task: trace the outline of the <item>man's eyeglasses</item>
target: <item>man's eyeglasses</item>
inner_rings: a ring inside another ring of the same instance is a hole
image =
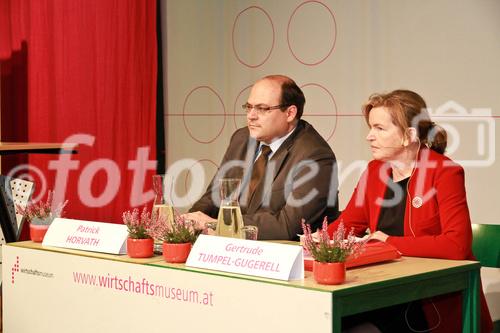
[[[267,107],[256,105],[252,105],[248,103],[245,103],[242,107],[242,108],[246,113],[250,113],[253,109],[260,115],[264,115],[268,113],[272,110],[278,109],[282,109],[288,107],[288,105],[279,105]]]

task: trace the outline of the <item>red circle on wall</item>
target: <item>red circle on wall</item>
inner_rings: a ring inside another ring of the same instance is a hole
[[[243,94],[243,93],[249,89],[254,85],[252,84],[242,89],[238,94],[235,100],[233,108],[233,121],[236,129],[240,128],[237,122],[237,117],[239,118],[243,117],[244,120],[245,118],[245,124],[244,124],[246,127],[246,114],[244,110],[240,109],[242,104],[243,106],[244,102],[240,104],[239,101],[238,103],[239,99]]]
[[[213,160],[209,159],[199,159],[201,160],[197,160],[197,162],[192,165],[191,166],[186,174],[184,179],[184,183],[185,191],[188,192],[188,182],[190,178],[192,167],[197,163],[202,164],[207,163],[214,166],[217,173],[218,165]],[[210,178],[207,184],[206,182],[206,185],[207,187],[211,180]],[[205,166],[205,170],[206,172],[206,168]],[[206,173],[205,171],[205,175],[206,177]],[[194,204],[194,203],[195,202],[191,203]]]
[[[273,22],[269,14],[262,8],[258,6],[251,6],[239,12],[235,19],[233,23],[232,34],[232,46],[234,54],[237,60],[243,65],[251,68],[255,68],[260,66],[266,62],[270,56],[274,47],[275,39],[275,34]],[[235,32],[237,28],[238,20],[245,15],[250,15],[248,14],[253,11],[257,11],[265,15],[271,26],[272,36],[272,42],[266,55],[265,53],[264,59],[257,63],[251,63],[248,60],[244,61],[238,52],[236,46],[237,42],[235,36]]]
[[[334,49],[336,43],[337,33],[337,27],[335,17],[333,13],[328,6],[321,2],[313,0],[309,1],[306,1],[300,4],[293,12],[288,22],[287,29],[287,41],[289,49],[295,59],[299,62],[305,65],[310,66],[314,66],[319,64],[326,60],[330,56]],[[311,61],[307,61],[301,58],[293,48],[291,44],[290,37],[290,29],[292,24],[292,20],[299,10],[307,5],[319,5],[323,7],[327,11],[331,17],[333,22],[333,35],[331,43],[329,50],[325,56],[319,58],[319,60]]]
[[[315,87],[320,89],[325,92],[330,98],[332,102],[334,114],[322,113],[304,113],[303,117],[304,116],[321,117],[334,117],[335,121],[335,123],[331,131],[325,139],[327,141],[329,141],[333,136],[336,130],[337,125],[338,115],[337,107],[335,99],[333,95],[327,88],[320,84],[316,83],[309,83],[304,85],[303,86],[302,84],[301,89],[303,89],[307,87]]]
[[[215,90],[208,86],[198,86],[191,90],[186,97],[184,101],[182,115],[184,127],[192,139],[200,143],[207,144],[212,142],[218,138],[222,132],[225,126],[226,118],[226,112],[224,104],[219,94]],[[203,89],[207,89],[217,97],[222,107],[223,113],[221,114],[186,114],[186,106],[189,99],[193,93]],[[219,116],[223,116],[222,126],[218,132],[213,138],[204,140],[196,137],[192,132],[187,124],[186,117],[191,117],[194,116],[210,117]]]

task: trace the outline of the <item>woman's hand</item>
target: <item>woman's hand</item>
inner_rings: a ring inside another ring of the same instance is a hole
[[[389,236],[386,234],[380,231],[375,231],[375,232],[371,234],[369,240],[378,240],[384,242],[386,241]]]

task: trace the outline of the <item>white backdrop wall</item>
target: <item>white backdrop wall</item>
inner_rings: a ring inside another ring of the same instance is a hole
[[[445,0],[431,1],[388,0],[384,1],[325,1],[167,0],[161,4],[162,19],[165,89],[165,106],[167,166],[186,158],[193,159],[206,172],[203,179],[185,172],[175,185],[181,195],[194,184],[204,188],[215,172],[234,130],[245,125],[245,116],[240,107],[247,99],[250,85],[261,76],[279,73],[292,77],[303,89],[306,96],[304,119],[313,124],[329,143],[338,157],[340,174],[340,207],[344,207],[352,192],[363,166],[371,158],[365,139],[367,128],[359,108],[370,94],[401,88],[411,89],[422,95],[435,115],[433,120],[450,130],[450,156],[465,166],[468,197],[472,218],[475,223],[500,223],[499,184],[499,161],[495,157],[495,146],[499,147],[500,135],[495,135],[500,113],[500,1],[490,0],[466,1]],[[187,197],[190,203],[198,197],[192,191]]]

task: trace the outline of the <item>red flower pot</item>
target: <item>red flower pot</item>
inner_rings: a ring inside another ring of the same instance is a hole
[[[150,238],[148,239],[134,239],[129,237],[127,240],[127,255],[132,258],[148,258],[153,256],[153,252],[154,240]]]
[[[37,225],[30,223],[30,237],[33,242],[42,242],[47,231],[50,225]]]
[[[331,285],[340,284],[345,281],[346,273],[345,263],[322,263],[314,260],[313,267],[313,274],[315,281],[321,284]]]
[[[163,243],[163,256],[165,261],[171,263],[185,263],[189,254],[191,250],[192,244],[190,243],[173,244],[171,243]]]

